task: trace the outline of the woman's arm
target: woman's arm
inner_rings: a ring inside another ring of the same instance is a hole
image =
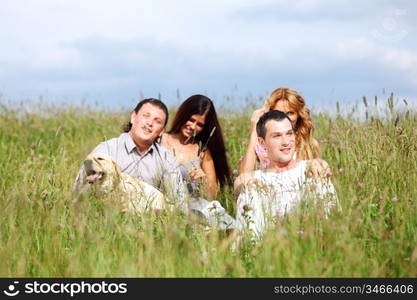
[[[256,156],[255,147],[258,141],[256,129],[256,125],[260,117],[265,113],[265,109],[261,108],[254,111],[251,118],[251,130],[245,154],[242,160],[239,165],[239,174],[250,172],[254,170],[256,162]]]
[[[204,186],[206,194],[210,200],[216,199],[218,191],[217,178],[214,163],[210,152],[207,148],[207,150],[203,152],[201,159],[201,168],[195,168],[191,169],[189,174],[191,179],[195,180],[200,179],[204,179]]]

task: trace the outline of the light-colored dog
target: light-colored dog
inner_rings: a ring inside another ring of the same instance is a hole
[[[141,214],[152,210],[157,211],[163,209],[165,205],[165,200],[163,194],[158,190],[152,186],[130,175],[121,172],[120,168],[114,160],[107,155],[99,153],[92,153],[87,156],[83,163],[84,169],[82,174],[77,183],[76,191],[82,192],[86,190],[90,190],[97,196],[101,198],[111,197],[121,204],[123,211]]]

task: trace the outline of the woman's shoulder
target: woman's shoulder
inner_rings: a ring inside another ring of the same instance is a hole
[[[200,153],[199,158],[200,156],[203,160],[206,159],[212,159],[211,151],[207,148],[203,149],[199,149],[199,155]]]
[[[159,144],[164,146],[165,148],[168,145],[169,135],[170,134],[164,133],[158,138],[160,139],[157,139],[157,141]]]
[[[173,148],[171,143],[170,142],[170,138],[169,134],[165,134],[165,133],[161,135],[157,144],[161,150],[162,148],[164,152],[169,152],[170,154],[174,154],[175,152],[174,148]]]
[[[178,139],[173,135],[168,133],[164,133],[160,136],[159,140],[160,144],[161,144],[165,147],[172,150],[173,149],[178,148],[178,147],[180,143]]]

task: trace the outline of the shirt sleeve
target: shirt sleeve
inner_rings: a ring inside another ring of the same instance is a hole
[[[165,193],[167,197],[176,207],[185,212],[188,211],[189,203],[189,196],[187,191],[186,186],[182,178],[178,163],[177,162],[172,154],[165,151],[163,159],[164,169],[162,173],[162,185]]]

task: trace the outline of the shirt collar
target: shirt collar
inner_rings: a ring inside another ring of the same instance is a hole
[[[135,143],[129,133],[126,133],[125,143],[126,149],[129,154],[136,149],[137,149],[137,153],[139,154],[139,152]],[[154,148],[155,148],[155,143],[153,143],[143,155],[145,155],[149,153],[152,153]]]

